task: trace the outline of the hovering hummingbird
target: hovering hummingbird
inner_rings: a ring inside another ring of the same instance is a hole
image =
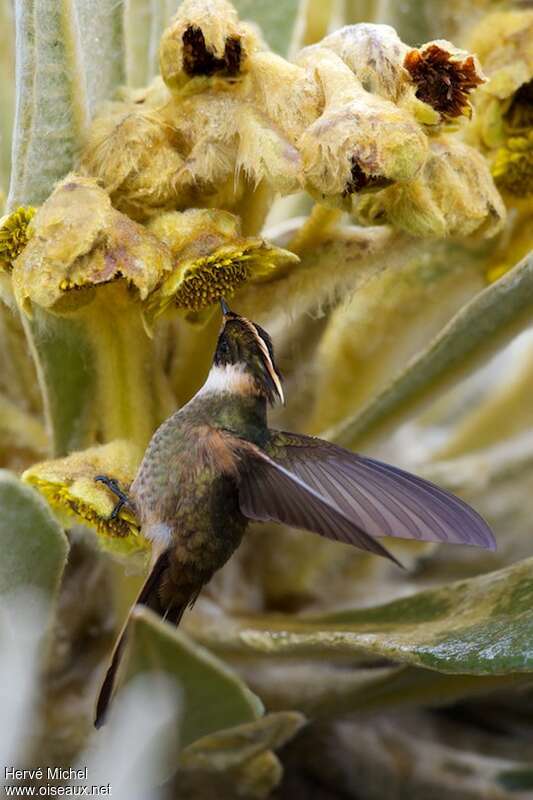
[[[284,400],[281,376],[275,362],[271,337],[259,325],[231,311],[222,300],[223,320],[210,372],[199,393],[161,425],[152,438],[128,494],[124,493],[114,480],[102,475],[95,478],[108,486],[118,498],[114,515],[127,503],[139,518],[143,535],[152,543],[151,570],[137,600],[177,626],[187,606],[192,606],[203,587],[226,562],[239,545],[250,521],[273,521],[315,533],[400,562],[377,540],[382,536],[473,545],[493,550],[496,545],[491,530],[477,513],[457,497],[410,473],[349,451],[318,438],[268,428],[267,405]],[[115,647],[98,699],[95,726],[103,724],[127,634],[127,621]]]

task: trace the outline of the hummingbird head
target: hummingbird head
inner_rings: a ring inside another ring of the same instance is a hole
[[[213,370],[219,390],[256,394],[266,398],[272,405],[279,399],[283,404],[284,400],[281,375],[275,364],[272,341],[268,333],[257,324],[231,311],[222,299],[223,321],[214,356]]]

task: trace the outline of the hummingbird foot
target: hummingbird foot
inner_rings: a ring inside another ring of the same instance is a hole
[[[110,516],[111,520],[115,519],[118,515],[123,507],[127,506],[134,511],[133,506],[128,496],[120,487],[117,480],[104,475],[99,475],[94,478],[95,482],[101,482],[118,498],[116,504],[113,509]]]

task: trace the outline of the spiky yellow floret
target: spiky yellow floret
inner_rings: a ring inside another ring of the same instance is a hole
[[[97,511],[95,507],[77,497],[73,497],[68,487],[37,478],[27,479],[46,499],[51,507],[61,512],[74,516],[96,530],[100,535],[123,538],[139,534],[139,527],[132,515],[123,508],[115,518],[104,517]]]
[[[176,271],[147,299],[145,309],[145,318],[149,321],[156,318],[170,305],[192,312],[197,312],[211,307],[223,297],[231,298],[239,287],[249,280],[259,280],[280,267],[298,260],[296,256],[289,252],[272,246],[261,239],[250,239],[221,246],[209,255],[181,263]]]
[[[239,218],[228,212],[215,209],[190,209],[184,212],[172,212],[163,214],[151,221],[149,228],[170,250],[175,266],[172,272],[144,302],[144,319],[148,326],[170,306],[183,309],[194,314],[214,306],[223,296],[229,298],[248,280],[260,280],[274,271],[298,260],[297,256],[285,250],[277,248],[260,238],[242,236]]]
[[[195,311],[203,309],[217,302],[223,297],[231,297],[237,287],[246,281],[249,276],[245,261],[248,256],[243,254],[239,260],[230,256],[219,261],[216,255],[188,268],[175,295],[175,303],[177,307],[189,309]]]
[[[20,207],[15,211],[0,219],[0,267],[7,269],[11,269],[14,261],[25,247],[31,235],[30,223],[35,213],[35,209],[29,206],[27,207]]]

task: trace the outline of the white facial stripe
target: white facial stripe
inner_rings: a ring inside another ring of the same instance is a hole
[[[284,395],[279,377],[273,365],[267,345],[257,331],[255,331],[256,338],[258,343],[265,358],[267,369],[276,387],[279,396],[282,403],[284,403]]]
[[[274,367],[267,345],[259,333],[255,325],[251,321],[241,318],[254,335],[255,338],[264,356],[267,369],[275,385],[281,401],[284,405],[284,396],[283,391],[279,377]]]
[[[252,392],[254,388],[253,378],[246,371],[246,365],[242,363],[220,366],[214,365],[211,369],[205,382],[198,394],[216,393],[220,394],[225,392],[234,393]]]

